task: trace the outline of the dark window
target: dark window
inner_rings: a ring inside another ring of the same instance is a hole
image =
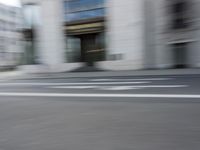
[[[174,10],[173,8],[174,13],[177,13],[175,14],[180,13],[181,13],[185,11],[187,9],[186,4],[186,2],[179,2],[174,5]]]
[[[178,0],[180,1],[176,3],[175,3],[172,8],[172,12],[173,24],[172,28],[174,29],[178,29],[187,28],[189,26],[188,21],[189,17],[188,19],[188,6],[187,2],[183,1]]]

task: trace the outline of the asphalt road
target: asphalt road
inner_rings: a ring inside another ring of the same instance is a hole
[[[162,76],[128,77],[110,77],[92,78],[44,79],[0,81],[0,150],[200,150],[200,76],[190,75],[182,76]]]

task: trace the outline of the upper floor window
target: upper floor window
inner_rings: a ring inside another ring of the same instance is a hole
[[[187,2],[184,0],[179,0],[174,4],[172,6],[172,28],[175,29],[180,29],[187,28],[189,26],[188,21],[189,17],[188,19],[189,15],[188,17],[188,7],[189,7]]]
[[[24,16],[23,20],[24,28],[33,28],[31,27],[39,25],[41,24],[40,11],[40,7],[38,5],[34,4],[26,4],[28,5],[24,5],[23,8],[23,18]]]
[[[99,17],[103,17],[104,15],[104,0],[69,0],[64,2],[65,16],[65,21],[72,21],[85,19],[89,19]]]
[[[87,10],[100,8],[104,7],[104,0],[69,0],[71,1],[66,1],[66,6],[65,4],[66,8],[66,12],[71,12],[82,11]]]

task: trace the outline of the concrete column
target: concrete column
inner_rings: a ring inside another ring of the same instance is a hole
[[[40,29],[39,27],[40,33],[38,41],[41,43],[39,43],[40,59],[41,63],[51,66],[57,66],[64,63],[66,57],[65,56],[65,47],[66,47],[65,43],[65,39],[63,29],[63,23],[64,19],[63,14],[63,7],[62,0],[42,0],[38,3],[40,3],[41,11],[41,15],[42,21]]]
[[[156,22],[155,7],[154,2],[155,4],[155,0],[144,0],[145,14],[145,37],[144,35],[145,43],[145,62],[145,69],[150,69],[155,68],[156,62],[156,55],[155,51],[156,47]]]
[[[195,29],[193,36],[194,34],[194,42],[190,43],[188,49],[189,56],[188,54],[189,67],[198,67],[199,69],[200,65],[200,18],[199,20],[200,16],[200,0],[194,0],[192,1],[193,3],[193,13],[195,20],[195,27],[196,31]]]
[[[104,61],[104,65],[106,69],[118,70],[139,69],[143,68],[143,62],[144,56],[143,58],[144,42],[144,4],[143,0],[108,0],[107,3],[107,37],[108,35],[107,48],[108,60],[107,65]]]

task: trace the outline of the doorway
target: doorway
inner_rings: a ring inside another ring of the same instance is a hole
[[[186,68],[188,64],[187,52],[188,44],[189,43],[178,43],[173,45],[174,57],[174,63],[175,61],[174,66],[176,68]]]
[[[104,34],[102,33],[92,33],[88,34],[85,34],[75,35],[72,37],[68,38],[68,55],[66,56],[73,57],[72,59],[77,62],[77,61],[82,62],[86,62],[84,63],[88,66],[94,66],[96,61],[101,61],[105,60],[105,51],[104,38]],[[71,60],[69,57],[68,60]],[[78,57],[79,59],[78,61],[77,59]],[[76,56],[76,59],[75,58],[74,56]]]
[[[95,62],[98,61],[103,61],[105,59],[105,55],[104,36],[102,34],[98,33],[95,33],[91,34],[85,34],[80,36],[81,42],[81,61],[84,62],[89,66],[94,66]]]

